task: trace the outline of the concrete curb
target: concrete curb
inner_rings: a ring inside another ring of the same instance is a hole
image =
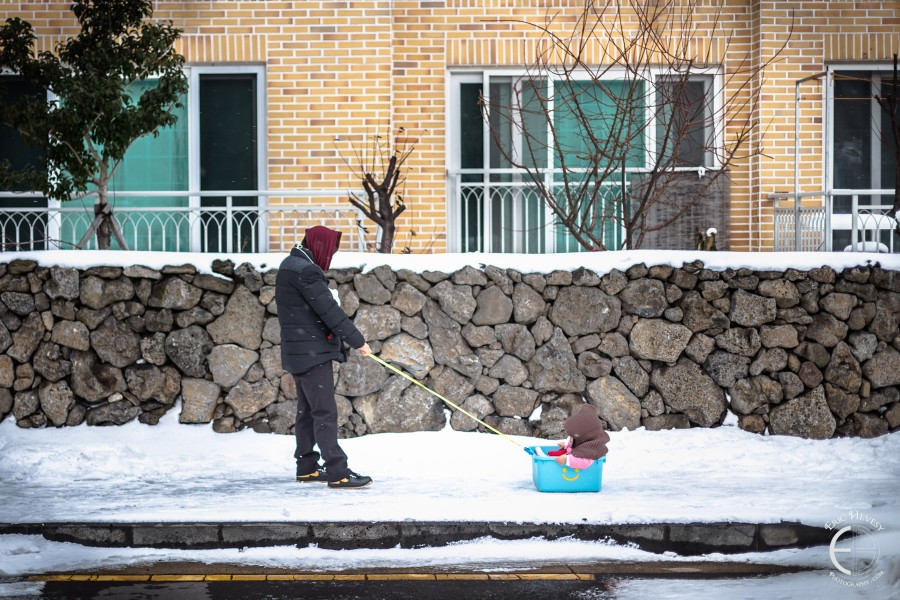
[[[0,524],[0,534],[40,535],[49,540],[76,543],[87,546],[200,549],[254,547],[293,544],[302,547],[314,544],[321,548],[340,549],[442,546],[452,542],[488,537],[505,540],[537,538],[554,539],[566,537],[589,541],[609,540],[622,544],[631,544],[653,553],[674,552],[685,557],[716,552],[726,554],[769,551],[830,544],[832,533],[824,528],[793,522],[763,523],[547,524],[496,522],[312,522],[86,523],[50,523]]]

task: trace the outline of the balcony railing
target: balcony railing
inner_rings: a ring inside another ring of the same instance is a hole
[[[768,195],[774,202],[774,246],[776,251],[852,251],[894,253],[900,252],[900,245],[894,232],[896,221],[888,215],[893,204],[878,200],[886,198],[893,199],[894,189],[836,189],[826,192],[808,192],[798,194],[796,200],[791,193],[775,193]],[[842,209],[835,210],[836,200],[841,200]]]
[[[348,193],[340,190],[206,191],[204,192],[118,192],[110,197],[114,217],[120,228],[127,249],[180,252],[279,252],[287,250],[303,237],[305,229],[315,225],[325,225],[342,232],[342,249],[360,251],[366,249],[366,236],[363,226],[364,215],[346,201]],[[51,203],[47,206],[14,207],[9,204],[34,204],[43,201],[39,193],[0,193],[0,250],[76,249],[94,218],[92,197],[80,202]],[[97,247],[96,236],[90,236],[81,247],[92,250]],[[113,236],[111,243],[112,249],[122,249]]]
[[[529,174],[517,169],[463,169],[450,172],[450,183],[456,214],[451,227],[459,228],[453,232],[461,252],[530,253],[566,252],[582,250],[572,236],[568,234],[544,199],[542,190],[534,183],[528,180]],[[582,218],[592,220],[583,226],[595,229],[608,245],[613,247],[620,243],[622,234],[619,228],[620,215],[585,214]],[[617,211],[621,194],[621,182],[603,182],[598,198],[606,209]],[[549,179],[553,174],[547,170],[546,189],[553,190],[563,204],[563,183]]]
[[[546,202],[545,194],[554,194],[557,204],[565,207],[567,199],[561,172],[554,169],[540,170],[541,186],[535,183],[531,175],[521,169],[461,169],[448,172],[449,190],[452,204],[450,230],[451,248],[464,252],[542,253],[553,252],[572,252],[584,250]],[[646,211],[643,223],[651,233],[643,238],[643,248],[687,249],[694,247],[696,231],[714,227],[724,229],[729,192],[721,176],[698,192],[695,185],[710,169],[685,166],[667,175],[665,184]],[[623,176],[600,182],[592,209],[578,207],[579,214],[565,216],[579,220],[578,226],[581,231],[589,231],[609,249],[622,248],[625,238],[623,211],[628,204],[627,196],[636,188],[640,192],[649,180],[647,169],[627,168]],[[573,192],[594,194],[596,181],[578,182],[577,168],[567,172]],[[679,216],[679,208],[671,209],[682,195],[692,198],[691,205]],[[678,222],[662,233],[659,224],[680,218]]]

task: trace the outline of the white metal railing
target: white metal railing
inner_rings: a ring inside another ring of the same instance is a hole
[[[554,232],[552,213],[534,184],[523,182],[463,182],[457,178],[455,197],[459,200],[461,251],[535,253],[546,251]]]
[[[520,169],[495,168],[491,169],[461,169],[448,171],[449,184],[448,189],[455,212],[451,218],[450,239],[457,243],[460,251],[536,253],[584,251],[545,201],[543,194],[550,189],[564,205],[562,174],[559,169],[536,169],[542,179],[540,187],[528,178],[532,176]],[[621,248],[625,238],[622,197],[626,196],[634,178],[650,173],[647,168],[625,168],[624,183],[620,177],[604,180],[592,215],[585,211],[580,216],[582,229],[593,231],[607,248]],[[679,173],[696,173],[699,178],[711,170],[704,167],[679,167],[671,171]],[[579,173],[588,173],[588,169],[571,169],[567,171],[570,179],[577,178]],[[593,180],[585,184],[589,187],[597,185]],[[586,185],[576,181],[573,185],[580,187]]]
[[[230,190],[223,191],[187,192],[181,191],[119,192],[109,195],[114,217],[130,250],[217,252],[278,252],[286,250],[303,237],[306,228],[316,225],[325,225],[342,232],[343,249],[362,251],[366,246],[362,213],[346,201],[349,192],[340,190]],[[20,207],[8,206],[17,200],[34,202],[42,198],[40,194],[1,192],[0,197],[0,250],[75,249],[95,217],[91,203],[50,202],[48,207]],[[84,245],[85,249],[96,248],[96,236],[91,236]],[[164,206],[163,199],[176,202],[181,206]],[[111,242],[113,249],[120,248],[114,237]],[[329,203],[311,203],[329,198]]]
[[[782,195],[772,194],[769,198],[775,201],[773,218],[774,234],[774,250],[779,251],[821,251],[830,250],[830,239],[827,233],[830,229],[830,211],[824,206],[824,202],[820,202],[818,206],[802,205],[802,200],[819,197],[824,199],[823,193],[800,193],[801,202],[788,202],[788,198],[793,194]]]
[[[900,252],[894,232],[896,221],[887,215],[893,205],[873,201],[861,203],[860,198],[893,197],[894,189],[835,189],[830,191],[794,193],[773,193],[768,196],[774,202],[774,250],[779,251],[858,251],[892,253]],[[850,197],[850,207],[848,212],[834,213],[834,198]],[[835,238],[839,241],[842,236],[835,234],[843,231],[849,234],[848,242],[835,246]]]
[[[528,173],[517,169],[461,169],[449,172],[451,194],[456,209],[454,238],[459,241],[459,250],[465,252],[536,253],[578,251],[583,250],[562,227],[552,209],[548,206],[538,185],[528,179]],[[595,228],[607,245],[618,246],[622,238],[620,213],[610,215],[598,214],[586,214],[581,217],[590,221],[583,225],[588,228]],[[602,183],[603,189],[604,210],[620,211],[621,181],[607,181]],[[563,183],[554,179],[555,171],[544,170],[543,187],[559,194],[561,204]],[[463,181],[469,178],[477,181]]]
[[[894,230],[898,223],[888,213],[894,204],[870,203],[861,205],[858,198],[862,195],[882,196],[886,193],[893,197],[894,190],[853,191],[843,190],[836,190],[833,194],[837,196],[842,195],[851,195],[851,244],[843,249],[847,251],[861,251],[893,253],[900,251],[900,247],[895,247],[895,239]]]

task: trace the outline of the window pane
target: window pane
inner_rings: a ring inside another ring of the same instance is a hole
[[[481,83],[461,83],[460,90],[459,124],[460,169],[481,169],[485,168],[483,144],[484,134],[482,110],[479,103],[483,87]],[[479,251],[483,226],[482,187],[465,185],[483,181],[483,174],[462,174],[459,200],[462,231],[461,251],[466,252]]]
[[[256,74],[226,74],[222,75],[201,75],[199,83],[200,190],[258,190],[258,145],[256,90]],[[234,211],[232,218],[231,246],[233,251],[249,252],[256,250],[258,214],[254,211]],[[222,251],[228,249],[227,225],[223,211],[205,215],[206,233],[204,250],[209,251]],[[233,206],[253,206],[257,204],[257,196],[232,198]],[[226,198],[202,198],[201,205],[225,207]]]
[[[490,80],[491,103],[490,124],[495,137],[491,144],[490,167],[494,169],[511,169],[510,156],[525,169],[543,169],[547,163],[547,117],[540,100],[547,97],[546,80],[505,77],[495,77]],[[496,252],[515,252],[538,251],[543,248],[544,234],[548,212],[541,196],[531,184],[531,175],[523,171],[491,174],[490,179],[493,185],[489,196],[492,231],[490,243],[484,249]]]
[[[661,154],[663,163],[673,160],[670,166],[684,167],[711,166],[711,156],[707,140],[712,139],[708,115],[710,111],[708,91],[711,87],[705,80],[661,78],[657,83],[656,91],[657,113],[657,151]]]
[[[555,84],[554,124],[558,138],[556,142],[558,146],[555,156],[556,168],[562,167],[564,157],[566,169],[587,168],[595,164],[603,168],[622,166],[623,160],[625,167],[644,167],[644,131],[645,111],[644,84],[640,82],[610,81],[600,83],[589,81],[560,81]]]
[[[857,72],[850,74],[836,74],[834,85],[834,126],[833,130],[834,144],[834,165],[833,184],[836,189],[867,189],[871,188],[872,140],[872,91],[868,72]],[[834,213],[850,213],[851,204],[849,197],[834,197]]]
[[[181,97],[182,108],[174,108],[173,113],[178,120],[173,126],[159,129],[157,135],[148,135],[135,141],[128,150],[110,185],[110,201],[117,208],[143,208],[186,207],[189,202],[188,197],[115,197],[116,191],[186,191],[189,185],[188,174],[189,164],[188,143],[187,98]],[[190,236],[188,212],[172,211],[120,212],[118,216],[126,242],[131,250],[146,250],[169,251],[188,249]],[[154,81],[143,81],[132,86],[132,98],[139,98],[142,93],[155,85]]]
[[[483,120],[481,108],[479,104],[482,87],[482,83],[462,83],[460,87],[460,149],[461,153],[460,160],[460,167],[464,169],[479,169],[484,168],[483,144]],[[463,182],[469,180],[464,178]]]
[[[540,101],[547,98],[547,85],[545,80],[515,79],[508,77],[493,77],[490,84],[490,124],[492,132],[500,140],[493,139],[491,145],[490,168],[505,169],[511,166],[508,156],[514,156],[518,162],[529,168],[545,168],[547,163],[547,114]],[[495,175],[495,181],[511,181],[509,175]]]
[[[510,111],[512,104],[512,80],[508,78],[492,78],[490,85],[490,127],[493,134],[490,149],[490,161],[489,168],[494,169],[505,169],[510,168],[510,161],[506,158],[513,153],[512,117]],[[492,174],[491,181],[510,181],[510,174]]]
[[[881,189],[894,189],[897,184],[896,178],[897,158],[898,149],[892,131],[891,115],[888,110],[882,108],[880,112],[881,118],[881,175],[879,185]],[[874,91],[881,97],[900,96],[900,86],[894,86],[893,73],[883,72],[879,88]],[[900,105],[894,118],[900,120]]]
[[[547,103],[548,90],[546,80],[531,79],[521,81],[521,119],[523,131],[522,154],[523,163],[528,167],[543,169],[547,167],[547,137],[549,105]]]
[[[42,212],[26,213],[2,210],[9,208],[47,208],[47,198],[0,198],[0,250],[41,250],[46,248],[46,214]],[[19,132],[10,127],[0,124],[0,160],[9,161],[11,171],[20,171],[28,168],[39,169],[42,152],[40,148],[25,141]],[[29,96],[33,97],[36,101],[45,101],[47,92],[29,86],[20,76],[0,76],[0,102],[11,104]],[[16,189],[10,186],[0,191],[31,191]]]
[[[602,238],[608,247],[617,247],[619,234],[617,218],[621,217],[621,168],[636,168],[645,166],[645,87],[643,82],[619,80],[599,82],[589,81],[566,81],[556,83],[554,125],[557,137],[554,158],[556,168],[566,167],[570,184],[568,198],[576,197],[579,207],[570,207],[570,211],[580,211],[579,216],[598,239]],[[575,251],[579,247],[567,232],[558,227],[556,245],[560,251]],[[603,181],[588,181],[589,174],[580,175],[577,169],[591,169],[596,167],[602,174],[605,170],[610,176]],[[566,191],[559,188],[557,204],[566,204]]]
[[[23,170],[29,167],[39,168],[42,150],[37,146],[26,141],[19,132],[10,127],[0,124],[0,160],[8,160],[12,170],[17,171]],[[0,81],[0,100],[6,104],[13,104],[29,97],[36,102],[46,101],[46,94],[45,90],[36,89],[27,84],[23,78],[15,76],[1,76]]]
[[[876,95],[882,97],[897,93],[893,88],[893,74],[889,71],[874,71],[848,70],[834,72],[833,133],[833,184],[835,188],[856,190],[875,189],[893,189],[896,184],[896,143],[891,132],[891,118],[887,111],[881,108],[875,99]],[[869,243],[891,241],[892,237],[883,233],[892,229],[889,219],[883,216],[885,210],[872,205],[892,205],[893,195],[864,195],[858,195],[859,209],[859,242]],[[852,195],[834,196],[833,213],[847,214],[852,211]],[[836,229],[833,233],[833,248],[840,251],[850,244],[849,230],[840,231]],[[840,226],[847,227],[846,220]]]

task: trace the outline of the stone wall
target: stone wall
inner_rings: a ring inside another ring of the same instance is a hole
[[[466,267],[453,273],[398,271],[382,266],[368,272],[335,269],[328,273],[347,311],[380,357],[402,366],[425,384],[503,432],[558,438],[565,418],[584,400],[593,404],[610,429],[711,427],[722,423],[730,410],[744,430],[818,438],[881,435],[900,426],[900,272],[865,265],[837,272],[828,266],[807,271],[712,270],[695,261],[679,267],[638,265],[600,275],[586,269],[532,275],[508,269]],[[45,268],[30,260],[13,260],[0,268],[0,420],[11,417],[22,427],[122,424],[135,419],[154,425],[167,410],[178,410],[182,423],[210,423],[220,433],[244,428],[286,434],[292,431],[296,402],[293,380],[281,370],[273,269],[262,273],[249,264],[213,261],[214,275],[198,273],[193,266],[145,267]],[[447,416],[440,400],[353,351],[348,362],[335,367],[341,435],[442,429]],[[478,424],[455,411],[449,422],[457,430],[474,430]]]

